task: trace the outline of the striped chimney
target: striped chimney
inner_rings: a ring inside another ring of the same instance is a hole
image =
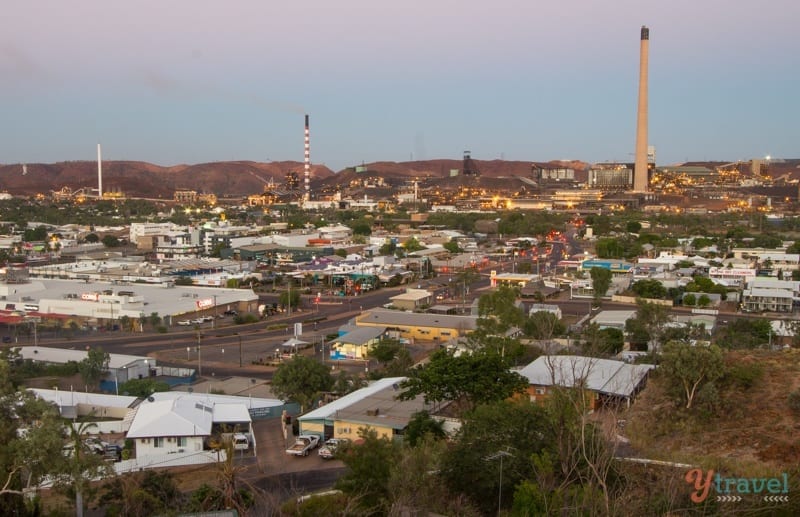
[[[309,115],[305,114],[304,148],[304,188],[305,192],[304,197],[307,202],[310,198],[310,171],[311,167],[310,156],[310,145],[309,122]]]

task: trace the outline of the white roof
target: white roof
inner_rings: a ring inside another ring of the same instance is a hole
[[[59,406],[75,406],[79,404],[93,406],[110,408],[108,407],[123,408],[130,407],[138,398],[131,396],[123,396],[67,390],[29,388],[28,390],[43,400],[54,403]]]
[[[231,395],[210,394],[202,393],[190,393],[179,391],[168,391],[166,392],[157,392],[152,394],[152,398],[157,401],[172,400],[180,398],[182,399],[191,400],[209,405],[232,404],[241,404],[247,409],[276,407],[283,405],[282,401],[275,399],[269,399],[253,397],[247,397]]]
[[[635,317],[636,313],[636,310],[602,310],[590,321],[601,326],[608,326],[613,325],[617,326],[624,325],[627,320]]]
[[[197,402],[191,398],[177,398],[172,400],[164,400],[152,402],[144,402],[139,406],[135,417],[127,434],[127,438],[143,438],[173,436],[210,436],[213,420],[213,406]]]
[[[298,420],[317,420],[330,418],[338,411],[342,410],[390,386],[401,383],[407,377],[390,377],[377,380],[368,386],[355,391],[317,409],[298,417]]]
[[[20,346],[20,354],[23,359],[27,359],[57,364],[64,364],[70,361],[80,362],[84,360],[88,357],[88,350],[54,348],[37,346]],[[120,354],[109,354],[109,363],[108,367],[111,369],[121,369],[139,363],[143,363],[146,359],[151,366],[156,366],[156,360],[145,356],[139,356]]]
[[[780,289],[756,288],[750,288],[742,292],[744,296],[758,297],[769,298],[779,298],[788,299],[793,297],[792,292]]]
[[[653,365],[632,365],[619,361],[579,356],[541,356],[518,372],[528,379],[531,385],[575,387],[582,385],[593,391],[607,394],[627,397],[632,395]]]

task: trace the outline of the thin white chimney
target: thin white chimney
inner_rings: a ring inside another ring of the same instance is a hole
[[[102,164],[101,145],[99,142],[97,145],[97,157],[98,179],[98,199],[102,199],[103,194],[102,185]]]

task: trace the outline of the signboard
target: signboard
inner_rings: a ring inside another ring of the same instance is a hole
[[[196,305],[198,309],[204,309],[209,308],[213,306],[213,298],[207,298],[205,299],[201,299],[196,302]]]
[[[299,322],[294,324],[294,334],[295,336],[299,336],[302,335],[302,323]]]
[[[81,300],[88,301],[95,301],[95,302],[99,300],[99,294],[97,293],[82,293],[81,296]]]
[[[732,268],[711,267],[709,270],[709,276],[732,277],[756,277],[755,269],[743,268]]]

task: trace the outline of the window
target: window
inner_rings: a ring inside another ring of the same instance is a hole
[[[164,438],[162,437],[157,437],[153,438],[153,447],[155,448],[159,448],[164,446]]]
[[[546,392],[545,388],[544,388],[538,387],[540,388],[535,388],[535,393],[538,395],[544,395]]]
[[[178,447],[186,447],[188,443],[188,441],[187,437],[183,436],[177,438],[177,443]]]

